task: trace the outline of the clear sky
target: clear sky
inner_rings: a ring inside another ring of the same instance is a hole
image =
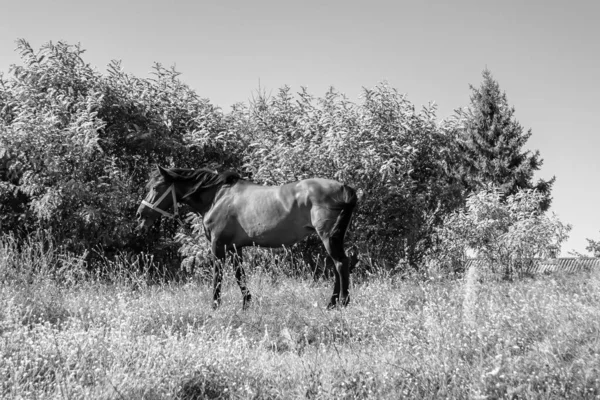
[[[431,101],[438,103],[440,119],[446,117],[455,109],[469,104],[469,83],[479,87],[482,69],[489,68],[516,110],[516,120],[534,133],[527,147],[540,150],[544,163],[538,176],[545,178],[556,177],[552,210],[573,226],[571,238],[563,248],[563,255],[573,249],[584,253],[587,238],[600,239],[600,175],[598,117],[600,113],[600,0],[436,1],[293,1],[180,1],[132,0],[92,2],[81,0],[2,0],[0,31],[0,71],[8,71],[9,65],[20,61],[14,50],[16,38],[24,38],[37,49],[44,42],[63,40],[71,44],[80,43],[87,51],[83,58],[103,72],[111,59],[120,59],[126,71],[145,78],[156,60],[166,66],[175,65],[182,74],[181,78],[201,95],[227,110],[232,103],[248,100],[260,85],[269,92],[287,84],[296,90],[305,85],[313,95],[322,96],[331,85],[357,103],[362,87],[371,87],[384,80],[404,94],[418,107]]]

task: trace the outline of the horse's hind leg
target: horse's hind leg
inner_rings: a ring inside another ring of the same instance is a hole
[[[340,304],[344,306],[348,304],[350,299],[349,294],[349,264],[343,248],[343,238],[340,239],[335,237],[321,237],[327,251],[333,260],[335,267],[335,281],[333,293],[327,308],[332,308],[336,306],[339,300]]]
[[[245,272],[242,265],[242,248],[237,249],[237,247],[235,251],[230,251],[232,261],[234,268],[236,280],[239,286],[242,293],[243,299],[243,309],[247,309],[251,300],[251,295],[246,285],[246,277]]]
[[[356,203],[350,202],[342,205],[338,215],[334,217],[331,212],[331,209],[314,207],[311,211],[311,220],[328,253],[334,261],[335,269],[335,281],[334,290],[328,308],[332,308],[336,306],[338,301],[345,307],[349,302],[349,286],[350,262],[344,251],[344,239],[346,231],[351,220],[353,209]]]

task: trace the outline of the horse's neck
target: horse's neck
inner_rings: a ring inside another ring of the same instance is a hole
[[[219,185],[205,190],[188,199],[187,199],[186,203],[196,211],[202,215],[206,214],[217,200],[222,196],[222,187],[223,186]]]

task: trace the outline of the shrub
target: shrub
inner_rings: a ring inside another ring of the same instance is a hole
[[[289,87],[284,87],[272,99],[260,93],[248,108],[234,110],[237,116],[243,116],[243,128],[249,144],[243,153],[247,175],[259,183],[278,184],[315,176],[339,180],[357,188],[361,195],[348,241],[364,253],[368,252],[384,264],[394,266],[400,258],[405,258],[415,267],[429,245],[432,229],[441,222],[441,217],[462,202],[462,186],[452,173],[455,155],[453,148],[455,130],[452,124],[439,125],[435,118],[435,106],[430,106],[417,113],[407,98],[383,83],[371,90],[365,89],[363,104],[355,105],[331,88],[323,98],[315,98],[304,89],[294,97]],[[303,250],[311,252],[315,244],[322,253],[319,241],[304,242]]]
[[[491,268],[492,272],[502,272],[506,278],[520,275],[527,261],[535,257],[546,257],[559,249],[561,244],[567,239],[571,227],[561,222],[556,215],[542,212],[540,206],[546,195],[535,190],[521,190],[502,201],[503,195],[498,189],[491,186],[468,197],[465,208],[456,211],[445,217],[443,225],[436,229],[437,247],[429,253],[428,260],[445,269],[454,269],[463,267],[469,254],[480,258]]]
[[[594,257],[600,257],[600,240],[594,240],[587,238],[589,239],[585,239],[588,241],[588,245],[586,248],[586,250],[592,253]]]
[[[111,62],[107,76],[103,76],[82,61],[83,50],[78,46],[47,43],[36,53],[25,40],[18,40],[18,47],[23,64],[11,67],[8,76],[0,79],[0,229],[4,233],[12,232],[21,237],[39,229],[50,232],[57,243],[70,250],[80,253],[109,252],[152,252],[164,261],[176,256],[173,240],[169,239],[178,228],[169,222],[145,234],[135,231],[135,211],[143,194],[148,173],[155,163],[190,167],[213,162],[227,166],[240,166],[239,149],[243,144],[220,111],[180,81],[175,70],[156,65],[151,78],[142,79],[126,74],[117,62]]]
[[[437,122],[435,104],[418,111],[401,93],[385,84],[364,90],[362,102],[356,105],[332,88],[320,99],[303,89],[295,95],[286,86],[271,98],[260,92],[249,105],[236,104],[227,115],[182,82],[177,71],[156,64],[150,78],[138,78],[123,71],[119,62],[111,61],[104,76],[83,61],[81,46],[47,43],[36,53],[24,39],[17,42],[23,65],[12,66],[7,77],[0,76],[0,233],[10,232],[22,238],[39,229],[50,232],[55,242],[79,254],[151,253],[155,262],[179,263],[176,240],[185,244],[180,251],[185,258],[206,259],[197,243],[204,240],[199,216],[193,216],[191,233],[168,221],[143,234],[135,230],[135,211],[144,194],[148,173],[156,165],[196,168],[202,166],[220,170],[235,169],[258,183],[275,185],[315,176],[339,180],[358,189],[359,201],[347,241],[366,259],[377,260],[376,268],[416,267],[435,244],[435,233],[447,216],[465,203],[465,194],[481,176],[465,176],[460,146],[465,136],[465,115],[458,113],[453,120]],[[312,261],[324,253],[320,241],[314,237],[296,246],[296,250]]]

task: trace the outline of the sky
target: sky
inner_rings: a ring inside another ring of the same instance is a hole
[[[330,86],[347,95],[351,101],[359,102],[363,88],[371,88],[384,81],[406,95],[417,108],[434,101],[438,106],[438,119],[449,117],[455,109],[469,105],[470,85],[480,86],[482,70],[488,68],[516,110],[515,118],[533,133],[526,147],[531,150],[539,150],[544,163],[536,177],[547,179],[556,176],[551,210],[573,227],[570,237],[561,250],[564,257],[572,250],[585,253],[586,238],[600,239],[600,136],[596,123],[600,108],[600,1],[512,0],[502,1],[324,1],[262,1],[178,1],[139,0],[91,2],[83,0],[3,0],[0,30],[0,71],[7,72],[11,64],[19,63],[15,40],[22,37],[36,49],[48,41],[80,44],[86,51],[83,59],[104,73],[110,60],[121,60],[125,71],[146,78],[154,62],[176,67],[185,83],[227,111],[233,103],[249,101],[259,88],[274,92],[285,84],[298,92],[303,85],[315,96],[322,96]]]

